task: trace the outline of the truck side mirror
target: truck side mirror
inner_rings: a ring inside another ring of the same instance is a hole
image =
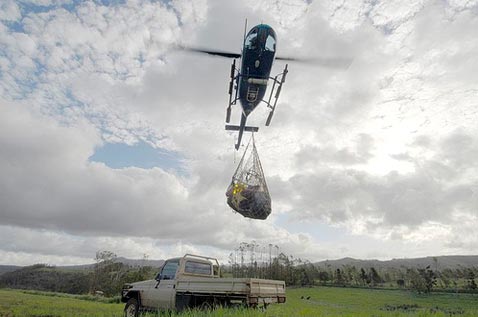
[[[156,290],[157,289],[160,283],[161,277],[161,273],[158,273],[155,278],[155,279],[157,282],[155,286]]]

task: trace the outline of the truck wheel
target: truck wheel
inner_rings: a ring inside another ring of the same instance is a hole
[[[207,301],[205,301],[201,304],[199,309],[202,311],[211,311],[213,310],[213,306],[212,303],[206,300]]]
[[[124,317],[138,317],[139,307],[137,299],[133,298],[130,298],[126,304],[125,306],[124,313]]]

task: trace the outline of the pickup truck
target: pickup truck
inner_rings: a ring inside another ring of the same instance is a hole
[[[227,307],[237,305],[242,305],[248,307],[266,306],[271,303],[284,303],[286,299],[284,281],[271,280],[252,278],[221,278],[219,262],[213,258],[187,254],[180,258],[173,258],[166,261],[154,280],[148,280],[123,285],[121,301],[126,303],[124,311],[125,317],[137,317],[140,311],[160,310],[179,311],[192,308],[211,309],[217,306]]]

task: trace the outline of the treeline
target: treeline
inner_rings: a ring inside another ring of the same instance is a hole
[[[478,274],[478,268],[467,268],[447,269],[440,271],[434,270],[429,266],[422,268],[385,268],[377,269],[373,267],[366,269],[349,265],[345,265],[340,268],[316,268],[318,272],[314,274],[317,277],[316,282],[323,285],[334,285],[354,287],[377,287],[398,288],[415,290],[419,293],[428,293],[433,290],[437,290],[453,292],[477,292],[476,278]]]
[[[100,251],[96,253],[95,263],[91,269],[77,270],[69,270],[58,268],[44,264],[38,264],[22,268],[12,272],[5,273],[0,276],[0,287],[68,293],[71,294],[98,294],[106,296],[115,296],[119,295],[123,284],[126,283],[154,278],[157,268],[153,268],[148,266],[134,267],[118,262],[115,254],[109,251]]]
[[[54,267],[43,264],[35,264],[35,265],[22,268],[11,272],[5,273],[0,276],[0,287],[4,287],[20,289],[26,289],[59,292],[74,294],[83,294],[87,292],[89,288],[88,275],[86,272],[76,271],[78,272],[70,272],[58,270]]]
[[[242,243],[229,255],[229,265],[223,268],[224,272],[235,277],[251,277],[284,280],[288,286],[297,286],[320,285],[348,287],[395,288],[410,289],[422,293],[428,293],[434,290],[453,292],[478,292],[477,282],[478,272],[478,267],[434,270],[429,266],[422,268],[408,268],[404,267],[398,268],[364,268],[351,265],[344,265],[338,269],[331,266],[321,267],[308,261],[288,255],[280,251],[279,247],[272,245],[262,246],[254,243]]]
[[[437,290],[452,292],[463,292],[478,293],[477,281],[478,275],[478,267],[435,270],[428,266],[424,268],[365,268],[352,265],[343,265],[339,268],[328,265],[321,267],[308,261],[281,252],[279,247],[274,245],[261,246],[255,243],[243,243],[230,254],[228,265],[222,266],[222,276],[249,277],[280,280],[284,280],[288,286],[309,286],[316,285],[350,287],[393,288],[411,289],[420,293],[425,293]],[[37,264],[0,275],[0,287],[58,292],[74,294],[101,294],[107,296],[119,296],[122,284],[155,278],[158,268],[147,266],[139,266],[135,267],[119,262],[116,255],[109,251],[100,251],[96,253],[95,263],[90,269],[76,270],[69,270],[43,264]]]

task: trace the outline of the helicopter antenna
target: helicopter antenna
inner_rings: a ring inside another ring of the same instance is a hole
[[[246,17],[245,22],[244,34],[243,41],[243,49],[245,45],[246,34],[247,30],[247,19]]]

